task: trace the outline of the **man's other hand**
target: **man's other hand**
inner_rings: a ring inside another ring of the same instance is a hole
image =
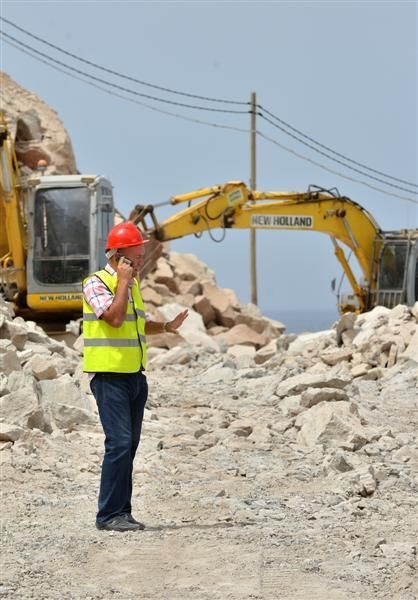
[[[173,333],[176,333],[178,328],[183,324],[188,315],[188,310],[186,309],[180,313],[172,320],[166,323],[166,331]]]

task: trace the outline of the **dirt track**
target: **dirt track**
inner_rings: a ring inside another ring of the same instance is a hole
[[[355,494],[345,474],[323,472],[324,448],[302,448],[295,443],[283,417],[265,393],[274,376],[203,386],[198,380],[196,367],[177,367],[149,374],[151,393],[135,475],[134,514],[148,525],[145,532],[122,534],[97,531],[93,526],[103,437],[99,426],[66,433],[59,431],[50,435],[30,430],[13,445],[5,445],[2,452],[4,545],[0,597],[26,599],[87,599],[156,600],[297,599],[340,600],[385,598],[411,600],[418,596],[416,545],[418,539],[416,470],[412,466],[389,464],[393,451],[381,450],[366,460],[387,473],[371,497]],[[411,436],[416,433],[416,418],[411,411],[416,401],[416,388],[398,386],[397,411],[391,425],[395,435]],[[239,418],[251,420],[260,427],[249,437],[231,434],[228,424]],[[383,424],[391,407],[380,403],[374,412]],[[366,382],[362,399],[373,393],[375,382]]]

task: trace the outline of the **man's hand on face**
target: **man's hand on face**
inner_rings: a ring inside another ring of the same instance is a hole
[[[119,260],[117,267],[117,276],[119,281],[123,281],[128,282],[132,279],[133,275],[133,269],[131,265],[127,263],[123,257]]]

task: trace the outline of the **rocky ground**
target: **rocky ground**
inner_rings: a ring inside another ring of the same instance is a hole
[[[1,304],[0,353],[2,516],[3,542],[0,597],[25,599],[164,600],[265,599],[372,600],[379,598],[410,600],[418,597],[417,550],[418,443],[417,438],[418,308],[376,309],[364,316],[345,316],[331,331],[297,337],[280,335],[274,340],[274,352],[259,350],[252,344],[193,344],[183,341],[172,349],[152,347],[149,372],[150,394],[135,471],[134,514],[148,525],[144,532],[123,534],[96,531],[94,523],[103,441],[93,400],[79,367],[80,352],[50,339],[34,325],[13,318],[9,305]]]

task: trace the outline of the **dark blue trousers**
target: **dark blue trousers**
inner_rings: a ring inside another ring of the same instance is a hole
[[[102,467],[98,504],[97,523],[103,523],[118,515],[131,513],[132,481],[133,463],[140,438],[143,417],[148,391],[147,379],[142,372],[133,374],[117,374],[99,373],[95,375],[91,382],[90,386],[96,400],[99,414],[105,436],[105,452]]]

